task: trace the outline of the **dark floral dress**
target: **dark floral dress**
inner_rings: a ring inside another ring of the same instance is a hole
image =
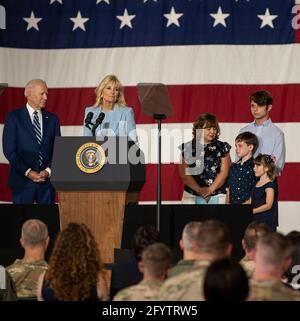
[[[180,148],[182,152],[182,156],[188,165],[189,171],[200,187],[209,187],[213,182],[217,176],[220,172],[221,168],[221,159],[227,155],[230,151],[231,147],[227,142],[223,142],[218,140],[215,140],[210,143],[205,145],[201,145],[195,146],[192,141],[182,144]],[[213,195],[221,194],[222,193],[226,193],[226,182],[224,185],[217,189]],[[194,195],[199,196],[196,192],[189,187],[185,185],[184,190]]]

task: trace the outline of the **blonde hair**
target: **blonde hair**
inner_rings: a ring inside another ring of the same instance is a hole
[[[109,84],[107,83],[112,83],[116,86],[118,93],[117,99],[116,102],[119,106],[126,106],[126,103],[123,90],[123,87],[121,83],[118,78],[114,75],[108,75],[104,77],[104,78],[100,83],[95,90],[96,98],[94,105],[96,107],[101,106],[103,103],[103,99],[102,95],[104,88]]]

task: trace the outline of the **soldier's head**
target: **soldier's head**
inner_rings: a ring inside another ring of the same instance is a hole
[[[21,237],[20,241],[22,246],[26,249],[35,248],[39,247],[44,249],[45,251],[47,247],[49,242],[48,230],[47,227],[45,223],[37,219],[32,219],[28,220],[23,224],[21,233]]]
[[[249,224],[245,231],[244,236],[242,242],[243,249],[245,250],[246,254],[247,255],[253,257],[255,248],[257,241],[260,237],[272,232],[272,230],[265,224],[260,222],[254,221]]]
[[[227,226],[222,222],[217,220],[210,220],[200,223],[197,239],[197,242],[195,242],[195,248],[198,252],[200,256],[202,256],[213,259],[225,257],[230,255],[232,248],[230,240],[229,233]]]
[[[286,273],[285,274],[285,278],[286,276],[288,282],[293,284],[294,283],[298,281],[298,280],[294,278],[297,274],[299,269],[300,263],[300,232],[298,231],[291,231],[291,232],[287,234],[287,238],[291,241],[292,247],[291,264]],[[295,284],[295,289],[299,287],[299,284]]]
[[[139,264],[139,268],[141,272],[148,277],[164,279],[171,264],[171,252],[168,246],[162,243],[155,243],[148,246],[142,253],[142,260]]]
[[[195,251],[195,243],[197,243],[199,233],[199,229],[201,225],[201,222],[192,221],[185,225],[185,226],[182,233],[182,237],[179,244],[181,249],[184,251],[193,252]]]
[[[156,228],[152,226],[142,226],[137,229],[137,230],[134,235],[133,239],[132,246],[135,256],[137,260],[141,260],[141,255],[144,249],[148,246],[155,243],[160,242],[160,235]]]
[[[291,262],[291,256],[292,248],[291,243],[288,238],[283,235],[279,233],[273,232],[274,233],[269,233],[259,238],[256,245],[255,254],[255,276],[261,272],[271,274],[274,276],[281,277],[283,273],[287,270]]]
[[[249,285],[247,276],[245,272],[239,263],[233,258],[228,257],[221,259],[217,260],[211,263],[207,270],[204,281],[204,291],[205,297],[207,301],[216,302],[238,302],[246,300],[249,292]]]

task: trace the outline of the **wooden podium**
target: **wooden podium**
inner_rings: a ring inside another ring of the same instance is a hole
[[[120,248],[123,228],[124,213],[126,202],[132,202],[137,198],[137,194],[143,186],[145,181],[145,171],[143,154],[136,145],[127,141],[127,137],[109,139],[109,143],[97,141],[95,137],[57,137],[55,141],[52,168],[51,181],[59,196],[59,203],[61,228],[65,228],[69,222],[81,222],[86,224],[91,230],[99,246],[101,256],[103,263],[112,263],[114,259],[114,248]],[[84,172],[91,170],[102,162],[101,155],[95,146],[103,146],[105,157],[108,161],[100,170],[93,173]],[[129,164],[127,155],[124,159],[124,153],[136,153],[141,161],[136,164]],[[87,163],[87,154],[94,156],[98,154],[96,165]],[[127,157],[126,163],[123,160]]]

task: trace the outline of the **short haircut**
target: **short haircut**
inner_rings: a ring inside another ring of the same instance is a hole
[[[292,253],[291,257],[292,261],[290,266],[285,275],[287,278],[289,283],[293,283],[292,282],[296,274],[295,275],[295,271],[293,271],[294,266],[299,266],[300,264],[300,232],[298,231],[291,231],[291,232],[287,234],[287,237],[290,241],[292,245]]]
[[[260,222],[255,221],[250,223],[246,229],[243,237],[245,246],[248,251],[254,250],[258,239],[268,233],[271,233],[272,231],[269,226],[265,224]]]
[[[265,106],[272,105],[273,103],[273,98],[271,94],[267,91],[256,91],[250,95],[250,102],[252,101],[258,105],[261,106]]]
[[[199,228],[198,241],[199,249],[199,253],[202,254],[225,255],[229,245],[230,245],[230,240],[228,228],[223,222],[216,220],[209,220],[203,222]]]
[[[264,266],[266,268],[270,268],[275,269],[281,266],[281,265],[287,258],[291,256],[292,247],[290,242],[286,236],[276,232],[272,232],[274,233],[269,233],[259,238],[257,242],[256,249],[256,256],[255,254],[256,265]]]
[[[142,253],[142,261],[144,264],[145,270],[151,274],[152,275],[158,277],[164,275],[171,264],[171,251],[168,246],[162,243],[154,243],[156,244],[149,245]]]
[[[256,135],[250,132],[244,132],[242,133],[241,133],[235,138],[235,142],[244,142],[248,145],[253,145],[253,149],[252,154],[256,154],[255,153],[259,145],[259,143],[258,139]]]
[[[236,259],[228,257],[229,258],[223,258],[215,261],[208,267],[204,281],[204,294],[207,301],[218,302],[237,302],[244,301],[248,297],[249,289],[249,284],[247,276],[245,272],[241,266]]]
[[[135,257],[139,260],[141,259],[141,254],[144,249],[148,246],[150,245],[161,241],[159,232],[158,232],[156,228],[152,226],[142,226],[137,229],[137,230],[134,235],[132,245]]]
[[[193,243],[198,241],[199,229],[201,225],[201,222],[197,222],[193,221],[185,225],[185,226],[182,233],[182,239],[184,246],[187,250],[192,251],[193,249]]]
[[[37,83],[41,83],[46,85],[46,82],[44,80],[40,79],[33,79],[29,81],[25,86],[24,94],[26,98],[27,97],[30,89],[36,85]]]
[[[216,133],[217,140],[220,134],[220,129],[219,124],[217,118],[214,114],[208,113],[203,113],[198,116],[193,125],[193,140],[197,139],[196,138],[196,133],[197,129],[202,129],[211,127],[215,127],[217,132]]]
[[[22,227],[21,237],[25,245],[34,247],[40,245],[42,245],[45,240],[47,239],[48,235],[48,230],[46,224],[41,221],[37,219],[30,219],[25,222]]]

